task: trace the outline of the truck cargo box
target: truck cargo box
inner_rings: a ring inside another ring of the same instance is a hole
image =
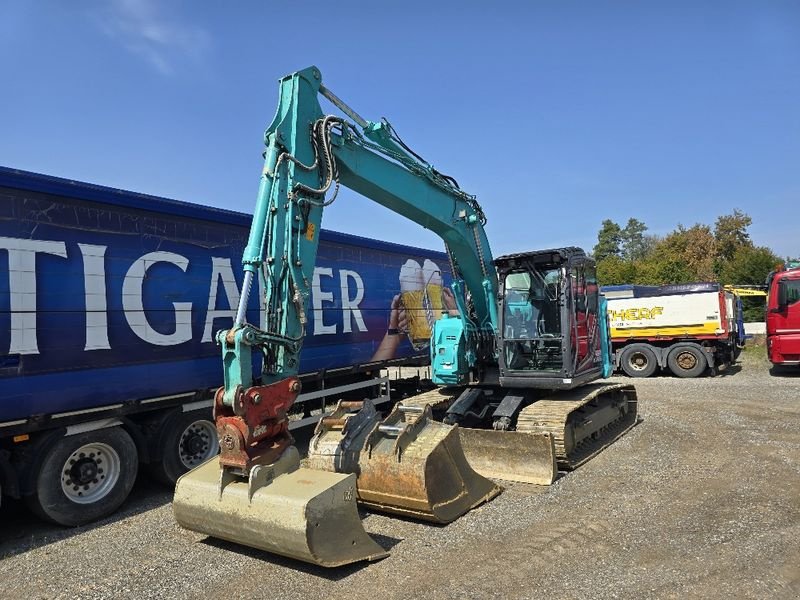
[[[661,337],[712,336],[726,335],[731,325],[727,318],[724,301],[719,291],[689,293],[652,295],[629,298],[608,298],[609,319],[612,340],[636,337]]]
[[[679,377],[697,377],[709,371],[714,372],[735,362],[743,343],[744,336],[740,301],[735,295],[722,289],[718,283],[701,282],[662,286],[617,285],[603,287],[601,291],[607,297],[610,332],[615,364],[627,374],[634,377],[647,377],[665,368]]]

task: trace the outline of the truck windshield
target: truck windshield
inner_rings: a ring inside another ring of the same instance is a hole
[[[800,300],[800,279],[787,279],[783,281],[786,287],[788,304],[793,304]]]

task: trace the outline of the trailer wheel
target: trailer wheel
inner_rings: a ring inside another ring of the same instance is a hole
[[[699,347],[688,345],[684,345],[671,349],[667,358],[668,367],[675,376],[685,378],[693,378],[702,375],[706,370],[708,363],[703,352]]]
[[[623,350],[620,361],[622,370],[630,377],[648,377],[654,374],[658,366],[657,359],[655,353],[650,346],[643,344],[632,344]]]
[[[104,517],[116,511],[129,495],[135,481],[138,469],[138,458],[136,446],[129,434],[120,427],[113,427],[60,438],[43,459],[35,481],[35,493],[27,498],[30,508],[41,518],[64,526],[79,526]]]
[[[208,411],[196,411],[187,412],[177,411],[164,421],[156,438],[161,458],[149,465],[150,472],[158,480],[167,485],[174,485],[180,476],[216,455],[219,451],[218,439],[215,423],[208,418]]]

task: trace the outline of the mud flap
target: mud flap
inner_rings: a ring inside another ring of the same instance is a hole
[[[182,527],[214,537],[326,567],[334,567],[365,560],[376,560],[389,555],[364,530],[357,511],[355,487],[356,476],[301,468],[297,449],[289,447],[275,464],[253,468],[249,481],[231,478],[220,469],[218,457],[213,458],[181,477],[177,482],[173,505],[176,520]]]
[[[521,432],[486,430],[459,428],[460,441],[467,459],[474,470],[485,477],[496,479],[540,485],[550,485],[555,480],[557,473],[555,444],[550,434],[534,434]]]
[[[320,423],[309,450],[309,466],[334,470],[346,469],[357,474],[358,496],[361,503],[372,509],[439,523],[449,523],[475,507],[499,494],[502,488],[475,472],[465,458],[456,428],[432,420],[430,407],[405,407],[399,403],[385,420],[381,422],[368,400],[357,412],[348,413],[339,406],[330,418]],[[349,410],[357,408],[351,404]]]

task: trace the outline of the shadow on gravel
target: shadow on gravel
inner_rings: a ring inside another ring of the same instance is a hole
[[[800,366],[796,365],[788,366],[783,366],[773,365],[769,370],[770,375],[774,377],[785,378],[800,378]]]
[[[172,501],[172,490],[141,475],[127,500],[118,511],[106,518],[81,527],[65,527],[42,521],[29,511],[24,501],[4,498],[0,513],[0,560],[23,553],[60,541],[159,507]]]
[[[728,366],[725,370],[719,372],[719,376],[730,376],[735,375],[739,373],[743,370],[743,366],[738,363],[733,365]]]
[[[314,565],[290,558],[210,537],[208,537],[200,543],[223,550],[290,569],[294,571],[298,571],[330,581],[339,581],[348,577],[373,563],[363,561],[339,567],[329,568]],[[369,533],[371,537],[385,550],[389,551],[402,540],[384,535]]]

